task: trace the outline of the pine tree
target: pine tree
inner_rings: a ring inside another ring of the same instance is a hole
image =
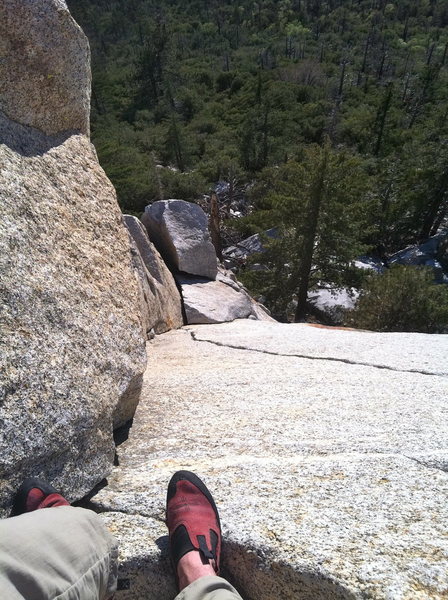
[[[346,324],[360,328],[381,331],[411,331],[429,333],[446,333],[448,326],[448,287],[444,285],[438,285],[434,283],[434,276],[431,268],[397,265],[390,268],[384,275],[372,275],[368,280],[354,310],[347,314]]]
[[[363,249],[361,239],[364,234],[369,208],[369,199],[360,159],[345,152],[332,150],[328,138],[322,147],[315,145],[304,150],[302,162],[290,161],[281,167],[264,171],[263,184],[254,192],[259,195],[258,210],[251,219],[265,228],[276,226],[279,232],[277,239],[267,243],[268,251],[256,260],[267,266],[265,270],[247,273],[242,277],[248,285],[253,287],[255,292],[264,295],[278,317],[284,315],[288,304],[294,296],[298,300],[293,320],[298,321],[305,319],[307,311],[308,291],[321,285],[336,287],[353,284],[356,278],[356,270],[353,266],[353,260]]]

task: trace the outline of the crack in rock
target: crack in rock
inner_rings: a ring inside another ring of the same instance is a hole
[[[221,347],[225,347],[237,350],[241,350],[260,353],[275,356],[306,359],[316,361],[325,361],[338,362],[346,364],[369,367],[403,373],[413,373],[432,376],[443,377],[447,377],[446,374],[416,369],[403,369],[386,365],[381,365],[372,363],[355,361],[343,358],[331,357],[312,356],[303,354],[288,354],[255,348],[251,348],[243,346],[223,343],[221,342],[210,340],[197,338],[195,332],[190,330],[190,334],[193,340],[197,342],[208,343]]]
[[[417,463],[426,468],[438,470],[444,473],[448,474],[448,465],[439,465],[435,464],[429,457],[427,462],[423,459],[418,459],[418,458],[407,455],[402,455],[403,457],[413,461]]]
[[[143,511],[136,510],[132,511],[117,507],[95,504],[97,503],[92,502],[87,508],[94,511],[98,514],[117,513],[123,514],[127,516],[131,516],[142,517],[155,520],[162,523],[165,523],[165,520],[159,516],[152,515],[147,513]]]

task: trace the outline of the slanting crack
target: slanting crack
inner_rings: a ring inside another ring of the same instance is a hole
[[[418,459],[415,457],[407,455],[403,455],[404,457],[417,463],[427,468],[439,470],[443,472],[448,474],[448,466],[443,466],[435,464],[431,461],[430,460],[426,461],[424,460]]]
[[[151,514],[144,511],[135,510],[137,511],[128,510],[111,506],[101,506],[93,504],[86,508],[89,508],[98,514],[114,513],[118,513],[123,514],[129,516],[138,516],[146,518],[153,519],[161,523],[165,523],[165,519],[158,514],[157,515]]]
[[[417,369],[403,369],[396,367],[371,363],[367,362],[355,361],[348,359],[332,357],[325,357],[313,356],[302,354],[287,354],[254,348],[250,348],[243,346],[230,344],[204,339],[198,339],[193,331],[190,330],[190,334],[193,340],[197,342],[209,343],[221,347],[225,347],[238,350],[242,350],[276,356],[301,358],[302,359],[317,361],[328,361],[354,365],[363,366],[403,373],[414,373],[433,376],[446,377],[446,375],[442,373],[438,373]]]

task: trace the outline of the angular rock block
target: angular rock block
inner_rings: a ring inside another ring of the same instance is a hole
[[[149,238],[155,245],[170,268],[190,274],[215,279],[217,272],[217,260],[214,248],[208,231],[206,214],[198,205],[181,200],[165,200],[156,202],[146,208],[141,220],[148,230]]]
[[[249,317],[252,312],[252,302],[247,293],[220,281],[212,281],[202,278],[177,275],[176,278],[181,287],[183,301],[187,324],[221,323]]]
[[[181,300],[174,278],[155,247],[150,241],[143,225],[136,217],[129,215],[124,215],[124,221],[129,231],[133,247],[133,261],[139,277],[140,289],[141,309],[144,325],[144,330],[148,333],[153,329],[156,334],[164,333],[169,330],[181,327],[183,323]]]

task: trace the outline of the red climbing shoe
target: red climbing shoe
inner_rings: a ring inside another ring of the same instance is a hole
[[[174,474],[169,483],[167,497],[166,520],[169,531],[171,557],[176,575],[179,560],[187,553],[194,550],[199,551],[205,563],[211,564],[217,574],[219,574],[221,547],[221,529],[219,515],[214,501],[209,491],[205,485],[194,473],[187,471],[179,471]]]
[[[37,478],[27,478],[22,483],[14,498],[11,516],[16,516],[21,514],[39,509],[60,506],[70,506],[69,502],[61,495],[51,485],[44,481]]]

